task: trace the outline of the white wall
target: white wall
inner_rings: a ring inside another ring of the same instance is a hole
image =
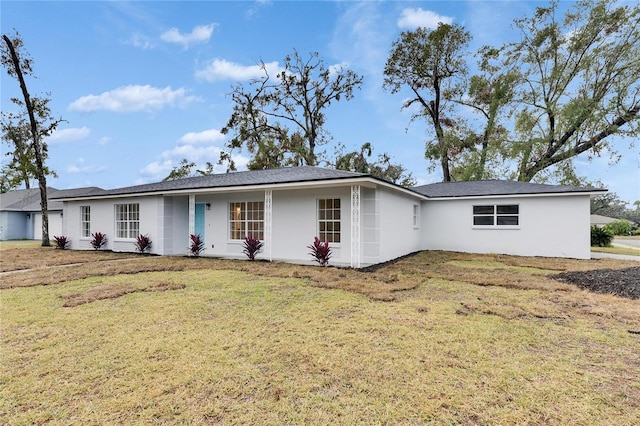
[[[159,216],[158,211],[162,209],[164,198],[155,196],[135,197],[112,199],[81,201],[70,201],[64,202],[63,234],[71,240],[71,249],[93,249],[90,243],[92,237],[81,237],[81,206],[91,206],[90,229],[91,234],[98,232],[106,234],[108,243],[102,249],[126,252],[134,252],[136,239],[124,239],[116,238],[115,227],[115,204],[121,204],[138,203],[140,211],[140,234],[148,234],[152,242],[151,253],[158,253],[158,248],[163,248],[161,243],[157,248],[153,241],[159,237]]]
[[[476,253],[494,253],[527,256],[562,257],[589,259],[590,255],[589,195],[569,195],[565,196],[547,196],[500,198],[460,199],[427,201],[423,202],[422,215],[424,238],[423,250],[445,250]],[[472,206],[482,204],[519,204],[519,229],[481,229],[473,227]]]
[[[350,265],[350,187],[327,189],[311,189],[272,191],[272,259],[300,263],[312,263],[312,258],[307,247],[318,233],[317,212],[317,198],[341,198],[341,244],[330,243],[333,253],[330,264],[337,265]],[[210,256],[231,257],[244,259],[242,241],[229,239],[229,213],[228,208],[229,202],[264,201],[264,191],[211,195],[197,195],[196,203],[210,203],[210,209],[205,211],[205,255]],[[265,251],[257,255],[257,259],[265,259]]]
[[[422,235],[420,222],[416,227],[413,223],[413,205],[421,206],[421,201],[397,192],[384,189],[379,189],[377,193],[380,212],[380,256],[379,261],[382,262],[393,259],[417,251],[421,250],[421,245]],[[423,210],[420,206],[418,210]]]
[[[52,241],[55,236],[59,236],[63,235],[63,217],[60,211],[52,211],[48,213],[48,218],[49,226],[48,224],[49,237]],[[42,240],[42,212],[32,213],[34,217],[33,234],[33,240]]]

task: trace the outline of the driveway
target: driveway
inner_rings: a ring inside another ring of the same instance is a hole
[[[615,247],[621,247],[630,249],[637,250],[637,255],[625,255],[609,253],[597,252],[591,252],[591,259],[602,258],[611,258],[623,260],[629,260],[640,261],[640,239],[626,239],[614,238],[612,245]]]

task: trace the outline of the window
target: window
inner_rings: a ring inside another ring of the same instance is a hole
[[[116,237],[119,238],[135,239],[139,234],[139,204],[135,203],[136,204],[118,204],[115,206],[116,210]]]
[[[477,206],[473,206],[473,226],[519,226],[519,205],[479,205]]]
[[[340,199],[320,199],[318,202],[318,216],[319,240],[326,242],[340,243],[341,239],[341,206]]]
[[[418,205],[413,205],[413,227],[415,228],[419,228],[420,214],[420,206]]]
[[[91,229],[90,224],[90,206],[81,206],[81,237],[90,237],[91,234],[90,229]]]
[[[264,201],[257,201],[255,202],[233,202],[229,203],[229,213],[230,239],[235,240],[241,240],[251,235],[251,236],[260,240],[264,239]]]

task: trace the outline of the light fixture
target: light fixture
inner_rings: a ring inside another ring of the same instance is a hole
[[[205,204],[206,210],[210,210],[211,208],[211,203],[207,203]]]

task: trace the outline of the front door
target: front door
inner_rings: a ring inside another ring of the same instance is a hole
[[[204,243],[205,231],[205,204],[201,203],[196,203],[195,206],[194,230],[195,234],[200,236]]]

